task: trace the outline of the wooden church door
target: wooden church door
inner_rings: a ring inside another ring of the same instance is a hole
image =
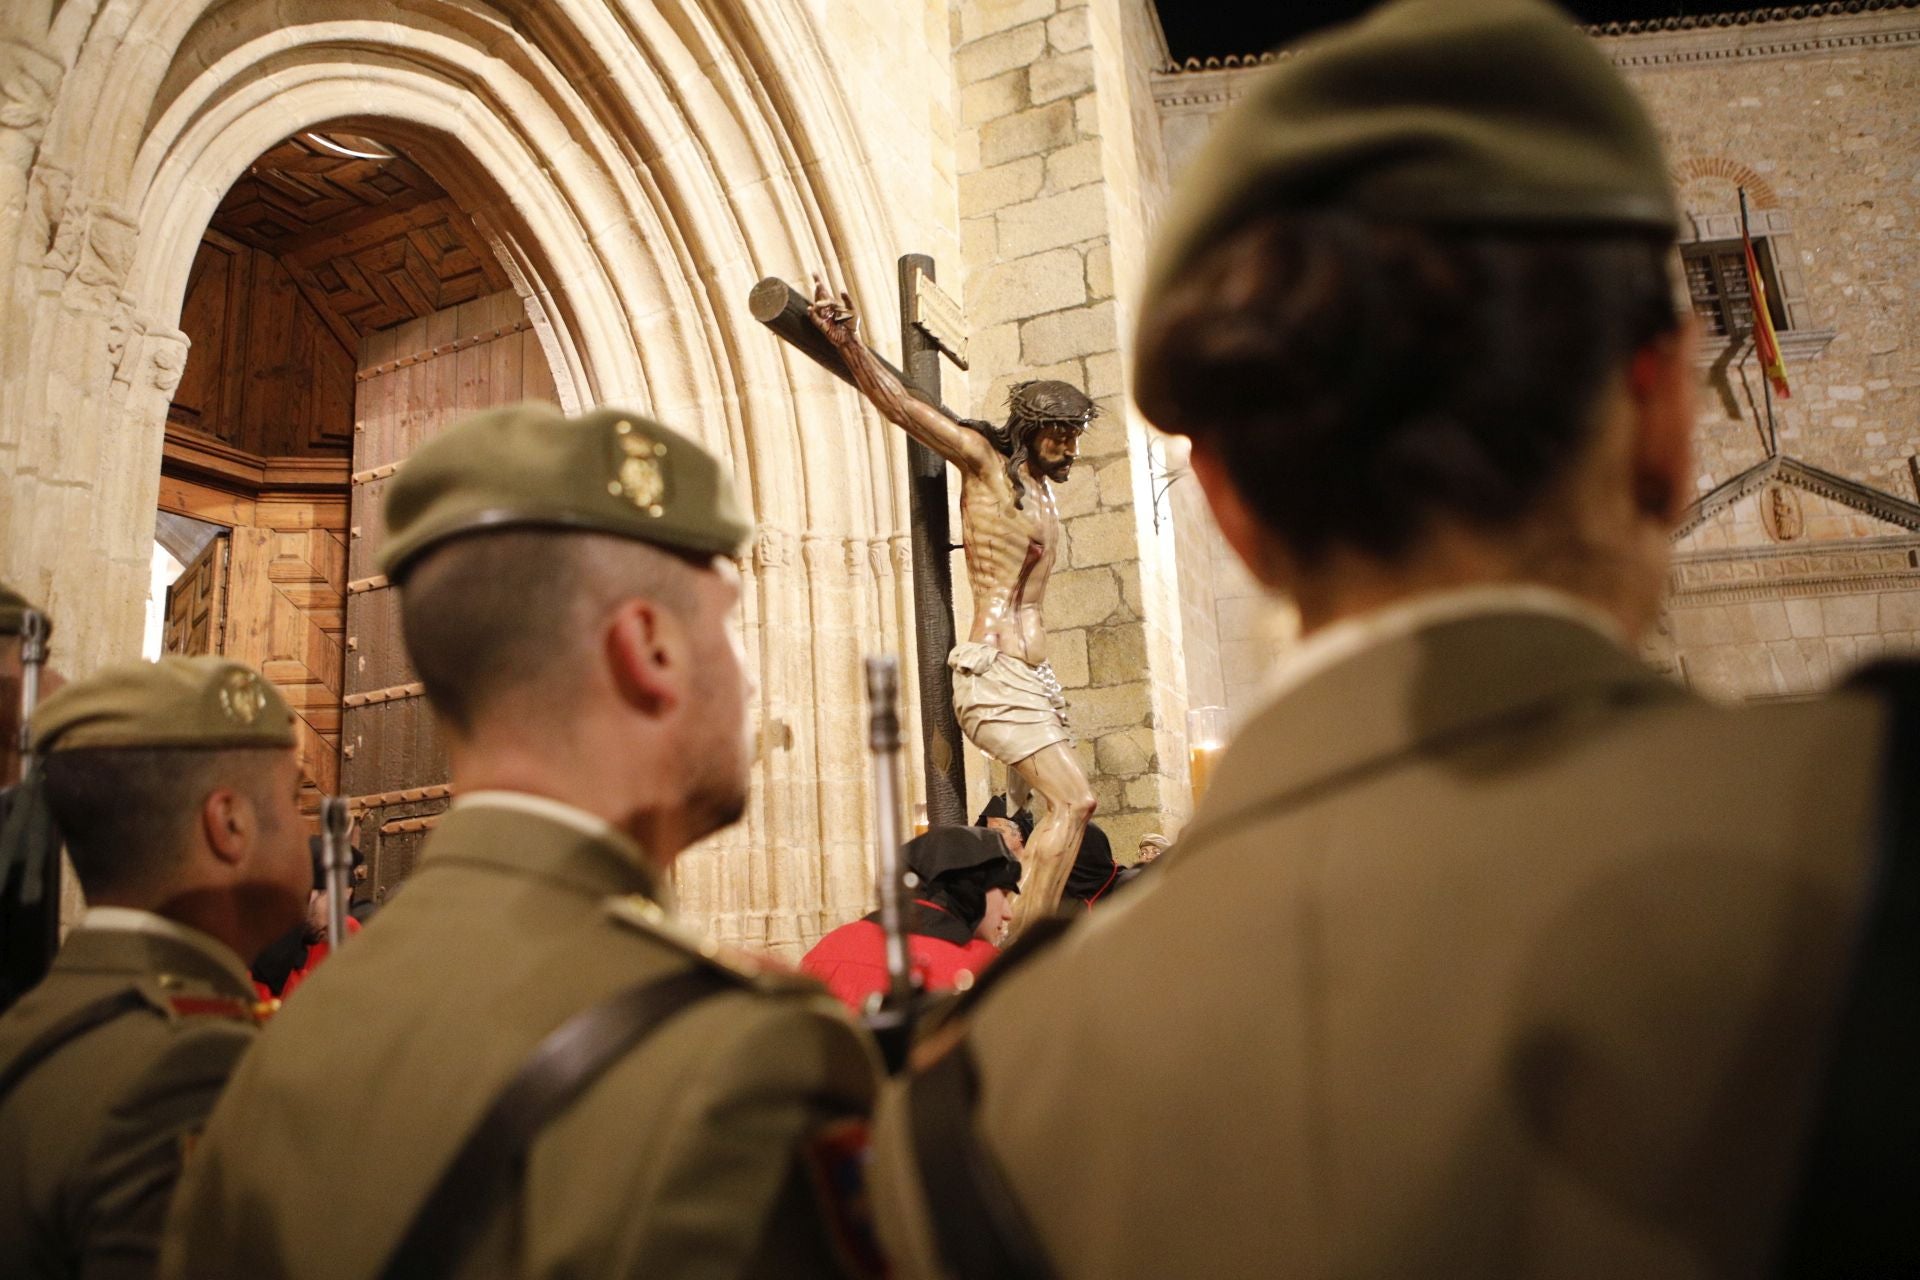
[[[452,799],[446,757],[418,682],[406,658],[396,593],[375,565],[385,532],[381,512],[389,480],[415,448],[474,410],[525,400],[556,400],[548,364],[518,296],[508,290],[368,335],[362,344],[356,382],[340,784],[359,818],[361,847],[368,861],[376,899],[382,898],[410,873],[424,839]]]

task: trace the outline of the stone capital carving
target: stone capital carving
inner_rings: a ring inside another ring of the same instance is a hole
[[[35,141],[42,135],[51,114],[59,83],[64,73],[62,64],[43,50],[25,42],[7,39],[0,42],[0,130],[16,131]]]
[[[112,314],[131,269],[138,240],[137,225],[131,217],[113,205],[70,198],[51,227],[50,244],[43,261],[43,292],[58,292],[69,306],[99,314]]]
[[[778,526],[762,523],[757,528],[753,545],[753,563],[758,570],[783,569],[791,566],[794,558],[794,535],[789,531]]]
[[[150,331],[145,335],[146,351],[145,374],[146,384],[155,391],[170,397],[179,384],[188,356],[190,341],[185,333],[170,329]]]
[[[800,537],[801,552],[809,575],[818,576],[844,564],[844,552],[839,538],[819,534],[807,533]]]

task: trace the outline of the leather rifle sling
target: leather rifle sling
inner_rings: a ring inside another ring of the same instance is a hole
[[[704,998],[739,986],[738,981],[712,969],[697,968],[629,988],[573,1016],[548,1035],[495,1099],[429,1193],[380,1275],[395,1280],[419,1280],[452,1274],[499,1199],[513,1188],[523,1171],[525,1159],[539,1133],[616,1062],[674,1016]]]
[[[125,1014],[148,1006],[148,1001],[138,990],[128,988],[90,1002],[64,1016],[26,1046],[0,1073],[0,1103],[42,1063],[71,1041]]]
[[[1038,1239],[991,1153],[980,1140],[973,1119],[979,1085],[969,1049],[963,1040],[925,1071],[907,1078],[907,1106],[911,1143],[937,1248],[948,1270],[960,1280],[1047,1280],[1055,1274]]]
[[[1920,665],[1879,663],[1849,683],[1880,691],[1890,710],[1879,810],[1877,858],[1873,861],[1850,977],[1801,1169],[1798,1191],[1786,1219],[1788,1230],[1775,1271],[1780,1276],[1883,1276],[1920,1274],[1920,1228],[1915,1227],[1914,1196],[1920,1185]]]

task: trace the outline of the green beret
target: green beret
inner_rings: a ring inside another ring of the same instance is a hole
[[[456,536],[512,527],[543,527],[605,533],[697,555],[738,555],[753,531],[720,461],[688,438],[636,413],[604,407],[570,420],[550,405],[527,403],[483,412],[457,424],[419,449],[400,469],[384,505],[389,536],[380,553],[380,566],[396,582],[421,554]]]
[[[30,735],[34,751],[43,753],[95,748],[173,748],[218,749],[295,746],[292,711],[274,686],[252,668],[218,656],[167,656],[155,663],[140,662],[118,665],[67,685],[43,702],[31,718]]]
[[[1222,120],[1187,170],[1154,248],[1142,310],[1146,311],[1206,246],[1251,215],[1275,211],[1338,212],[1384,221],[1478,228],[1642,231],[1672,237],[1680,217],[1653,122],[1629,85],[1563,11],[1544,0],[1398,0],[1308,43],[1262,76]]]

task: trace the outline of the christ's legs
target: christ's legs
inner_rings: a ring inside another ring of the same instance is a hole
[[[1046,915],[1056,907],[1078,851],[1084,830],[1097,805],[1070,742],[1056,742],[1012,766],[1048,803],[1047,812],[1025,844],[1024,872],[1009,934],[1016,937],[1029,921]]]

